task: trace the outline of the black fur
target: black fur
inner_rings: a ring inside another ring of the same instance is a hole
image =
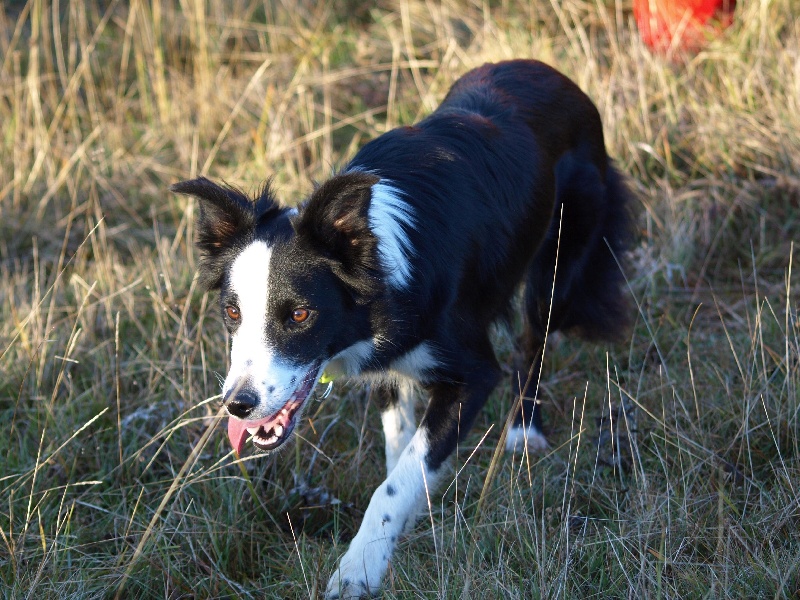
[[[588,97],[569,79],[540,62],[519,60],[485,65],[458,79],[437,111],[415,125],[395,129],[366,144],[343,171],[318,188],[296,211],[279,207],[268,188],[253,202],[232,188],[218,186],[203,178],[173,186],[172,190],[200,197],[199,237],[201,283],[210,288],[220,288],[223,308],[238,301],[228,282],[230,265],[245,246],[259,239],[270,245],[269,298],[264,337],[272,352],[293,364],[318,366],[371,343],[369,352],[354,362],[353,374],[370,376],[386,387],[381,406],[389,410],[397,400],[396,379],[415,378],[430,398],[420,426],[429,444],[425,461],[432,473],[448,458],[501,377],[489,336],[490,325],[509,314],[517,290],[522,284],[525,330],[522,339],[521,379],[540,358],[546,329],[573,332],[589,340],[617,340],[631,319],[620,267],[630,240],[630,191],[606,154],[600,115]],[[392,284],[394,271],[380,251],[386,241],[371,220],[379,184],[389,184],[408,209],[409,221],[394,224],[410,241],[410,279]],[[542,419],[534,402],[535,381],[523,406],[526,421],[539,433]],[[309,308],[311,316],[302,326],[290,323],[287,317],[297,305]],[[422,347],[428,351],[427,361],[401,366]],[[402,495],[391,475],[382,498]],[[241,386],[250,394],[258,382]],[[237,325],[225,321],[233,334]]]
[[[377,241],[369,228],[367,213],[369,207],[372,187],[381,178],[370,174],[355,172],[330,179],[316,190],[304,208],[302,215],[296,222],[295,228],[298,238],[306,240],[310,250],[332,259],[332,270],[362,303],[374,300],[381,287],[381,270],[377,255]]]
[[[201,260],[198,270],[201,285],[207,289],[215,289],[220,287],[225,267],[229,265],[234,256],[254,238],[257,225],[271,219],[280,210],[267,182],[259,196],[252,200],[242,192],[230,186],[220,186],[204,177],[182,182],[170,186],[170,190],[176,193],[192,195],[202,199],[197,224],[198,233],[196,243],[201,253]]]
[[[380,371],[421,342],[431,342],[441,363],[426,379],[432,394],[442,384],[464,386],[482,372],[481,379],[494,383],[498,370],[488,343],[488,326],[508,312],[516,288],[523,282],[525,315],[524,364],[530,365],[540,353],[549,314],[551,331],[567,330],[592,340],[618,339],[627,326],[630,312],[622,288],[621,262],[629,239],[629,191],[606,155],[600,118],[592,102],[570,80],[544,64],[533,61],[510,61],[474,69],[455,84],[440,107],[417,125],[397,128],[365,145],[342,172],[318,188],[291,219],[294,235],[287,244],[293,263],[283,269],[286,288],[298,262],[302,276],[313,270],[308,259],[341,283],[343,295],[366,307],[359,334],[392,341],[376,350],[367,368]],[[172,190],[201,198],[197,245],[203,254],[199,269],[201,281],[209,289],[223,286],[225,269],[237,252],[254,239],[275,236],[274,230],[286,229],[287,209],[280,209],[267,187],[254,202],[239,192],[202,178],[173,185]],[[407,230],[413,249],[413,283],[406,289],[388,290],[368,220],[371,186],[382,179],[392,183],[413,210],[415,225]],[[323,344],[321,360],[362,339],[338,332],[340,342]],[[461,432],[467,429],[474,409],[462,414]],[[559,256],[552,309],[550,305],[557,248]]]

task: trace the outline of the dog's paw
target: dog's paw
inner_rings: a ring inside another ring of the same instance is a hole
[[[325,596],[326,600],[356,600],[376,596],[380,587],[372,587],[368,585],[364,573],[357,574],[353,573],[349,576],[342,572],[341,567],[333,575],[328,583]]]
[[[507,432],[505,444],[506,451],[517,453],[524,453],[526,445],[529,453],[545,453],[550,447],[544,435],[534,427],[528,427],[527,431],[521,426],[517,426],[512,428]]]
[[[354,582],[346,578],[340,579],[336,574],[337,580],[331,579],[328,584],[325,597],[326,600],[357,600],[371,597],[373,594],[364,581],[358,581]]]
[[[341,560],[338,568],[331,577],[328,583],[325,596],[326,600],[352,600],[376,596],[380,589],[380,585],[388,563],[388,556],[383,556],[378,548],[374,548],[378,554],[365,552],[361,549],[352,546]]]

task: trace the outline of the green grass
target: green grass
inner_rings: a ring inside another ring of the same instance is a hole
[[[194,201],[167,193],[168,184],[200,173],[253,190],[269,176],[286,202],[297,202],[369,138],[430,112],[459,74],[488,60],[536,56],[568,73],[596,100],[606,127],[607,145],[641,199],[629,278],[639,315],[626,345],[592,347],[568,339],[548,349],[542,387],[552,453],[524,458],[495,452],[512,400],[508,384],[500,387],[454,461],[453,477],[394,559],[386,584],[385,598],[799,598],[800,589],[800,338],[796,241],[800,233],[800,42],[795,0],[741,2],[734,27],[699,54],[684,60],[652,56],[637,39],[628,3],[609,0],[549,2],[382,2],[370,9],[360,3],[43,2],[0,4],[0,589],[4,598],[309,598],[319,596],[384,471],[378,413],[365,388],[339,385],[330,399],[313,406],[292,446],[275,457],[234,460],[218,418],[219,378],[226,372],[227,343],[213,297],[194,285]],[[511,334],[499,332],[497,341],[500,358],[509,359]]]

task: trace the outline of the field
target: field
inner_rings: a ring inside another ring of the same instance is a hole
[[[430,497],[430,511],[398,550],[386,582],[384,598],[800,598],[800,331],[795,241],[800,241],[800,11],[797,0],[740,1],[734,26],[695,56],[653,56],[637,37],[629,3],[620,0],[502,1],[257,2],[33,0],[0,4],[0,595],[4,598],[318,598],[383,475],[383,437],[369,388],[337,381],[331,397],[313,404],[294,441],[279,456],[235,458],[224,433],[218,393],[227,367],[227,344],[214,294],[204,294],[195,281],[194,201],[168,193],[167,185],[200,173],[253,191],[270,176],[281,198],[295,204],[368,139],[431,112],[456,77],[483,62],[515,57],[538,57],[568,74],[596,101],[605,125],[607,146],[638,195],[636,242],[625,271],[637,317],[625,344],[592,346],[567,338],[547,348],[540,389],[551,451],[543,456],[514,456],[499,451],[502,426],[514,402],[509,383],[499,387],[453,462],[451,482]],[[515,332],[497,329],[497,356],[509,366]]]

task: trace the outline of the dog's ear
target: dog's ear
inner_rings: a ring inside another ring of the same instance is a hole
[[[200,200],[197,222],[197,246],[202,253],[198,271],[201,285],[206,289],[215,289],[220,286],[226,255],[232,250],[247,242],[252,236],[258,223],[279,209],[267,184],[255,201],[240,191],[227,185],[221,186],[203,177],[170,185],[171,191],[196,197]]]
[[[316,189],[301,211],[299,218],[294,223],[296,234],[332,260],[334,273],[356,292],[356,298],[365,301],[380,288],[380,266],[377,253],[377,239],[370,228],[368,212],[372,195],[372,187],[381,179],[373,174],[359,172],[350,172],[333,177]]]

